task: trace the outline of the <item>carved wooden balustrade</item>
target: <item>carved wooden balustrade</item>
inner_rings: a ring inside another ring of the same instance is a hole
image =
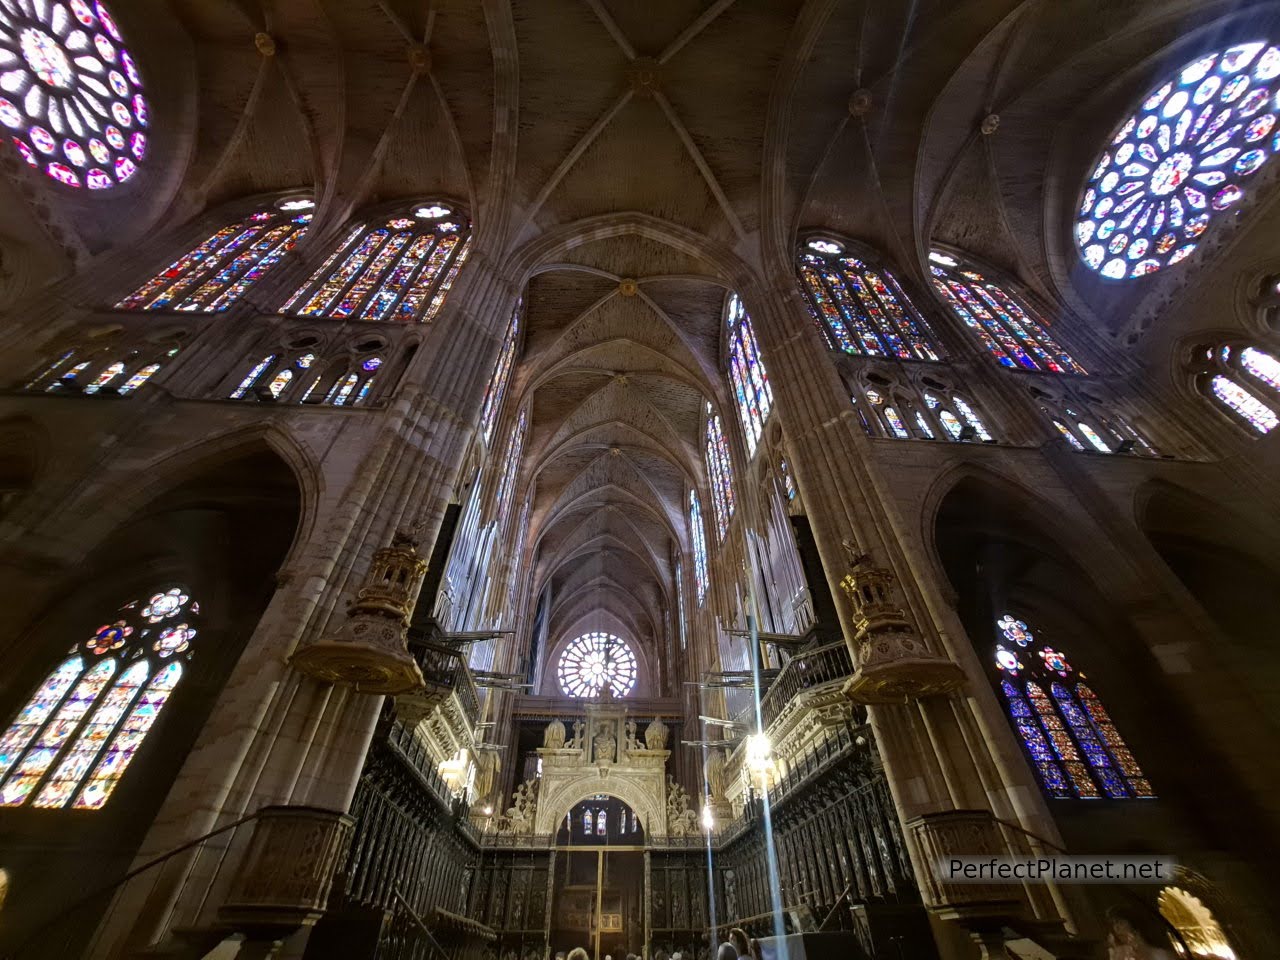
[[[349,812],[356,822],[346,866],[337,880],[328,911],[308,943],[307,960],[325,960],[357,955],[399,960],[466,960],[479,955],[492,930],[448,922],[450,917],[465,915],[472,870],[478,853],[479,837],[467,818],[467,812],[438,773],[427,749],[388,705],[377,729]]]

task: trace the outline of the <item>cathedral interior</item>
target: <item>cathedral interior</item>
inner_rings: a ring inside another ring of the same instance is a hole
[[[1280,946],[1280,185],[1280,1],[1224,0],[0,0],[0,877],[0,958],[551,960],[582,947],[590,960],[713,960],[736,929],[756,960],[1270,960]],[[945,866],[958,858],[1054,863],[1080,857],[1159,860],[1159,876],[964,878]]]

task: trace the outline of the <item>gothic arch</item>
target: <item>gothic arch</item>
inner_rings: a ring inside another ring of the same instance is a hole
[[[578,804],[600,794],[614,797],[626,804],[639,816],[647,836],[662,837],[667,836],[665,787],[658,796],[641,781],[630,779],[607,767],[588,766],[583,768],[580,776],[562,783],[555,789],[539,796],[535,834],[554,834],[566,815]]]
[[[1274,545],[1278,536],[1274,520],[1265,516],[1244,517],[1219,499],[1211,500],[1187,488],[1164,482],[1150,482],[1135,493],[1135,518],[1143,534],[1179,583],[1217,626],[1223,642],[1215,645],[1234,676],[1254,692],[1258,705],[1276,725],[1280,725],[1280,658],[1273,641],[1280,626],[1280,567]]]
[[[1099,540],[1090,537],[1078,526],[1064,521],[1061,509],[1021,481],[1002,472],[971,462],[953,462],[941,472],[929,487],[922,499],[920,508],[922,541],[934,567],[933,571],[941,584],[949,581],[941,563],[937,540],[938,516],[945,501],[959,489],[967,488],[985,493],[993,503],[1002,504],[1010,515],[1016,511],[1022,518],[1032,518],[1037,529],[1035,538],[1056,545],[1063,555],[1086,570],[1097,569],[1106,558],[1098,556]],[[1023,537],[1030,540],[1033,527],[1024,525]],[[1101,583],[1091,575],[1090,579],[1096,589],[1101,589]]]
[[[110,481],[103,487],[69,506],[67,513],[88,518],[73,533],[82,542],[96,544],[129,517],[169,491],[221,464],[259,450],[269,451],[287,465],[296,482],[300,501],[300,514],[296,533],[284,565],[292,562],[299,546],[308,540],[324,489],[324,476],[318,465],[318,458],[299,437],[269,423],[257,423],[232,430],[165,454],[142,466],[134,466],[126,477]]]

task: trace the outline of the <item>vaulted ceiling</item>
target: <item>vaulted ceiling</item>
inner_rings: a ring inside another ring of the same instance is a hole
[[[114,3],[153,100],[153,151],[135,183],[103,197],[68,196],[22,169],[0,184],[0,247],[10,272],[9,299],[99,254],[232,198],[288,188],[311,188],[320,204],[309,243],[326,243],[355,210],[376,202],[440,195],[466,204],[476,225],[476,247],[497,261],[524,253],[529,262],[525,345],[512,396],[530,412],[520,489],[535,489],[529,546],[538,552],[534,586],[553,585],[553,634],[611,624],[652,652],[672,601],[674,554],[688,550],[685,489],[704,486],[700,436],[706,402],[731,417],[720,367],[721,313],[731,260],[762,276],[783,272],[796,229],[819,226],[866,242],[886,253],[901,274],[920,280],[930,239],[952,242],[1003,266],[1107,335],[1187,281],[1170,270],[1140,284],[1104,288],[1074,267],[1069,217],[1096,146],[1158,71],[1176,66],[1208,38],[1276,27],[1277,4],[1231,0],[895,0],[537,0],[171,0],[166,8]],[[1178,331],[1143,344],[1157,358]],[[615,229],[623,218],[645,229]]]

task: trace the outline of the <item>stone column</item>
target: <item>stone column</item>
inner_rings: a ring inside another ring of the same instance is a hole
[[[919,571],[928,569],[913,549],[900,519],[877,488],[869,439],[856,423],[855,415],[820,335],[803,304],[789,268],[779,268],[770,285],[746,301],[773,389],[791,461],[856,670],[846,692],[869,706],[869,717],[897,814],[904,824],[959,809],[971,810],[965,843],[981,835],[983,844],[1003,844],[978,768],[983,758],[969,755],[953,713],[938,707],[964,687],[964,672],[949,655],[934,611],[945,606]],[[929,906],[944,908],[950,891],[931,886],[932,859],[954,831],[923,844],[919,833],[906,832],[914,871]],[[1000,904],[1000,913],[1019,905]]]
[[[367,571],[373,551],[385,545],[398,527],[416,527],[424,544],[434,540],[466,450],[515,297],[514,287],[477,249],[386,411],[375,421],[377,433],[359,461],[338,474],[346,481],[329,491],[311,525],[310,539],[297,551],[296,574],[281,587],[237,665],[137,856],[139,863],[267,804],[305,804],[341,813],[349,807],[383,698],[306,678],[285,663],[300,644],[337,631],[339,612]],[[157,942],[175,927],[216,925],[216,910],[241,863],[248,833],[242,829],[216,849],[208,843],[120,891],[99,933],[94,955],[104,957]],[[334,444],[331,458],[351,448]]]

